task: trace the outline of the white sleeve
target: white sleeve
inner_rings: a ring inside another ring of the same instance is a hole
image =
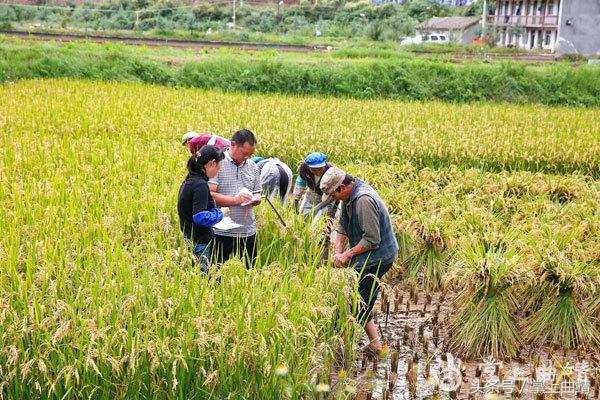
[[[273,162],[269,162],[263,166],[261,173],[261,179],[260,177],[262,187],[264,188],[266,187],[269,192],[273,190],[277,185],[278,183],[278,170]]]

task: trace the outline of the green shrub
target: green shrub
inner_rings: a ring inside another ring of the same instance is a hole
[[[98,48],[83,45],[59,47],[0,48],[0,58],[3,74],[14,79],[38,77],[87,77],[93,79],[120,80],[132,80],[158,84],[240,91],[362,98],[381,98],[419,100],[440,100],[454,102],[488,101],[516,103],[539,103],[557,105],[581,105],[593,107],[600,106],[600,68],[574,68],[564,65],[541,68],[531,68],[507,62],[500,65],[473,64],[459,65],[398,56],[393,52],[385,50],[346,49],[333,53],[340,58],[366,58],[358,62],[347,62],[306,64],[289,61],[256,58],[250,62],[234,55],[203,62],[189,62],[181,66],[170,66],[144,59],[116,46]],[[243,31],[236,40],[251,40],[253,36]]]
[[[0,23],[0,30],[5,31],[10,31],[14,29],[13,25],[8,21],[4,21]]]
[[[373,21],[375,22],[370,23],[367,30],[367,34],[369,38],[375,41],[378,41],[383,39],[384,29],[384,25],[382,22],[378,21]]]

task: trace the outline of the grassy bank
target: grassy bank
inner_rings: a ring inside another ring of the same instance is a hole
[[[125,50],[123,46],[67,45],[38,44],[24,47],[7,42],[0,47],[0,81],[12,81],[31,78],[70,77],[98,80],[137,81],[162,85],[192,87],[230,91],[345,97],[364,99],[382,98],[412,100],[439,100],[453,102],[489,101],[497,102],[600,106],[600,69],[591,67],[574,68],[563,63],[545,67],[531,67],[509,62],[497,64],[473,63],[458,65],[439,61],[421,60],[400,55],[392,58],[379,58],[372,56],[354,61],[343,53],[336,61],[333,57],[308,63],[297,60],[289,60],[274,53],[271,57],[251,57],[234,54],[210,58],[190,59],[179,62],[165,62]]]

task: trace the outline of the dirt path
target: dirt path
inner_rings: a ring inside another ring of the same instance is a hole
[[[246,50],[263,50],[268,49],[291,52],[301,52],[306,53],[316,51],[324,51],[331,50],[331,47],[323,46],[312,46],[288,44],[256,43],[232,42],[221,42],[169,39],[141,38],[127,38],[115,36],[103,36],[74,34],[8,31],[0,31],[1,35],[38,40],[53,40],[66,42],[73,41],[87,40],[98,43],[111,42],[115,42],[132,45],[142,45],[154,47],[161,46],[165,46],[183,48],[207,48],[230,47],[238,48]]]

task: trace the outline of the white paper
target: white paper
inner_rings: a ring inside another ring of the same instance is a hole
[[[241,225],[236,223],[229,217],[224,217],[221,221],[213,226],[214,229],[223,230],[230,230],[239,227],[243,226]]]
[[[258,201],[262,199],[262,198],[261,194],[253,194],[252,196],[252,200],[248,201],[249,202],[245,202],[241,204],[239,205],[241,206],[245,206],[250,204],[256,201]]]
[[[246,188],[242,188],[237,195],[241,194],[245,194],[253,197],[252,198],[252,199],[248,201],[241,203],[240,206],[246,206],[256,201],[262,200],[261,199],[261,194],[259,193],[253,194],[250,190]]]

